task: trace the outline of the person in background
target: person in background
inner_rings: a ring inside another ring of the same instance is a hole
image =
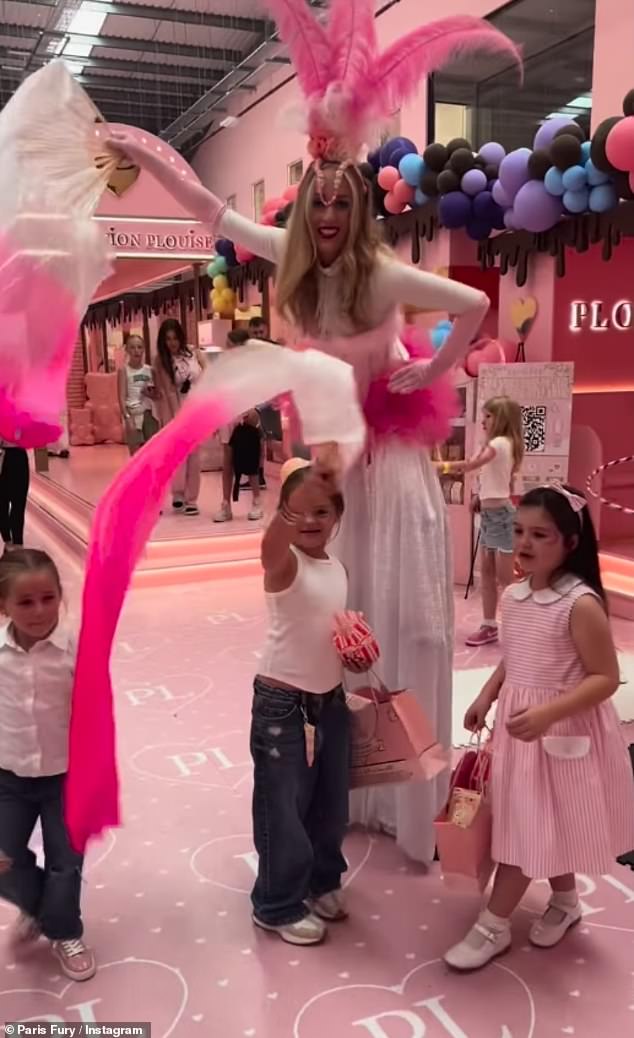
[[[235,470],[233,447],[234,442],[233,437],[243,420],[243,418],[220,428],[219,435],[223,450],[222,487],[222,505],[214,517],[214,523],[225,523],[233,520],[232,501]],[[243,329],[236,329],[228,332],[226,347],[229,350],[237,348],[247,343],[250,338],[249,332]],[[250,476],[249,483],[253,490],[253,506],[247,517],[251,520],[257,520],[262,518],[262,509],[260,503],[260,488],[255,486],[252,481],[253,476],[243,469],[244,474]],[[249,458],[249,468],[253,467],[251,458]],[[259,462],[255,474],[259,474]],[[251,422],[253,426],[254,417],[252,414]],[[241,432],[238,439],[242,438]],[[257,421],[259,427],[259,415]]]
[[[270,341],[270,333],[268,325],[262,316],[250,318],[248,325],[249,338],[266,341]],[[263,434],[261,439],[262,455],[259,470],[259,483],[260,489],[266,489],[267,485],[264,470],[265,437]],[[260,427],[264,432],[265,424],[265,415],[262,414],[271,406],[268,404],[263,404],[258,406],[257,410],[260,417]]]
[[[48,446],[47,451],[49,457],[57,457],[66,460],[70,457],[68,426],[68,414],[65,409],[60,416],[60,423],[62,427],[62,431],[58,440]]]
[[[440,467],[444,474],[480,471],[479,494],[472,502],[472,510],[480,512],[481,575],[483,619],[480,628],[466,639],[466,644],[475,647],[496,642],[498,638],[497,608],[498,604],[498,587],[503,589],[513,581],[513,520],[515,512],[512,502],[513,484],[522,463],[524,451],[521,408],[518,403],[506,396],[500,396],[488,400],[483,407],[482,422],[486,443],[474,457],[466,461],[446,462]]]
[[[132,334],[127,337],[125,344],[126,363],[118,372],[118,396],[129,450],[132,455],[158,431],[158,423],[153,414],[152,401],[155,396],[153,371],[150,365],[145,362],[145,343],[141,336]]]
[[[539,949],[552,949],[583,916],[574,874],[604,875],[612,870],[615,859],[634,845],[634,786],[629,758],[612,699],[621,679],[601,579],[596,536],[585,498],[573,488],[554,484],[533,489],[521,498],[514,522],[515,549],[527,579],[506,589],[502,601],[502,661],[467,712],[463,723],[469,731],[481,732],[494,703],[497,707],[492,740],[490,798],[493,821],[491,857],[498,865],[488,904],[466,936],[445,954],[445,963],[458,971],[478,969],[509,949],[511,942],[511,919],[532,880],[549,880],[550,898],[543,916],[532,923],[528,940]]]
[[[28,455],[25,449],[0,440],[0,535],[4,543],[4,550],[8,551],[23,545],[25,517],[30,480],[30,472]]]
[[[229,445],[231,452],[234,479],[233,496],[234,501],[239,500],[240,482],[243,475],[247,476],[252,492],[252,507],[248,514],[248,520],[257,520],[263,518],[263,512],[261,504],[261,491],[259,479],[260,464],[262,452],[262,433],[258,411],[254,409],[245,415],[233,428]]]
[[[62,589],[57,566],[45,552],[19,547],[0,560],[0,607],[7,620],[0,629],[0,845],[9,868],[0,875],[0,897],[16,906],[21,911],[10,938],[15,952],[25,951],[43,936],[48,939],[62,972],[73,981],[87,981],[97,972],[94,953],[85,945],[80,907],[83,859],[71,848],[64,822],[64,784],[68,763],[68,740],[76,648],[72,634],[60,622]],[[42,830],[45,864],[42,870],[28,844],[38,819]]]
[[[155,390],[161,422],[164,426],[175,416],[205,367],[203,352],[188,345],[183,328],[176,319],[171,318],[163,321],[159,329],[157,340],[157,354],[153,365]],[[193,451],[178,471],[172,483],[172,504],[174,511],[189,516],[199,516],[198,498],[200,490],[200,451]]]

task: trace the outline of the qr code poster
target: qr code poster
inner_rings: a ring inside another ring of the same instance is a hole
[[[567,477],[570,442],[574,364],[562,363],[527,363],[500,365],[482,365],[479,370],[477,398],[478,417],[488,399],[499,396],[507,396],[517,401],[521,408],[525,451],[525,457],[521,473],[524,489],[552,479],[563,479]]]

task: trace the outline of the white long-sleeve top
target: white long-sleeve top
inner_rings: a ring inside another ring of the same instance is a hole
[[[9,623],[0,628],[0,767],[22,777],[41,777],[66,773],[68,765],[68,743],[71,699],[76,653],[75,640],[64,625],[58,626],[47,639],[38,642],[27,652],[17,644]]]

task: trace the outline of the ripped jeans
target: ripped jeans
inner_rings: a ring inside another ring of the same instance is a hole
[[[254,767],[253,819],[254,841],[259,857],[258,875],[252,894],[253,911],[261,921],[271,926],[281,926],[301,920],[307,913],[305,902],[310,895],[316,897],[340,888],[342,875],[348,867],[341,849],[348,821],[349,757],[350,730],[348,709],[341,686],[322,696],[289,691],[255,679],[250,744]],[[314,762],[310,768],[307,761],[304,725],[306,720],[315,725]]]
[[[83,932],[80,908],[82,857],[74,852],[69,842],[63,818],[63,790],[65,775],[28,778],[0,769],[0,848],[13,864],[9,871],[0,875],[0,898],[15,904],[20,911],[36,920],[44,936],[52,940],[68,940],[80,938]],[[38,867],[35,855],[28,845],[38,818],[41,824],[45,864],[44,869]]]

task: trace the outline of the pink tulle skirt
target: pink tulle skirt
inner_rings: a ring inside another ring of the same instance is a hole
[[[432,385],[409,394],[398,394],[390,392],[388,385],[392,371],[374,380],[370,385],[363,407],[366,420],[372,436],[376,439],[395,437],[428,447],[432,447],[445,441],[451,432],[451,421],[459,414],[459,402],[451,374],[447,374],[434,381]],[[432,359],[434,351],[424,331],[409,325],[401,333],[400,337],[411,361]]]

